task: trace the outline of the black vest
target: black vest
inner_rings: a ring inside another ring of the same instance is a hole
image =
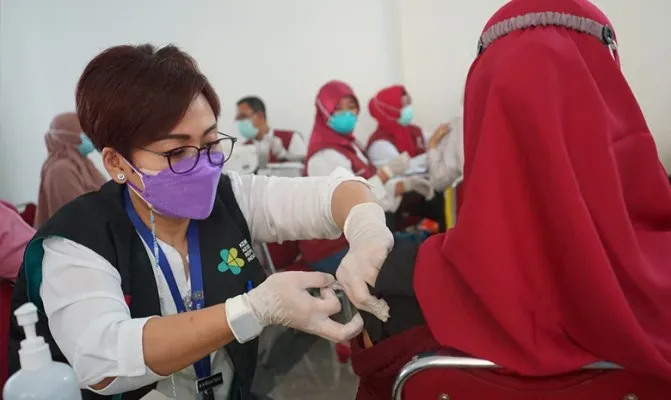
[[[53,236],[66,238],[89,248],[104,258],[120,272],[122,289],[133,318],[161,315],[158,293],[152,265],[141,239],[128,218],[123,203],[123,186],[110,181],[98,191],[84,195],[67,204],[40,228],[28,246],[15,289],[12,304],[12,310],[31,300],[41,309],[42,303],[38,293],[41,280],[42,239]],[[203,271],[205,306],[212,306],[244,292],[249,280],[256,287],[264,280],[265,274],[251,247],[251,238],[248,226],[234,196],[229,178],[223,175],[218,186],[217,196],[212,213],[207,219],[197,222]],[[256,366],[258,339],[244,344],[233,341],[225,347],[235,369],[230,396],[232,400],[253,400],[250,389]],[[25,335],[12,316],[10,338],[10,373],[19,369],[17,348]],[[139,399],[155,388],[155,384],[118,396],[100,396],[88,390],[82,390],[83,400],[104,399],[115,399],[132,400]],[[49,343],[54,360],[68,363],[50,335],[46,316],[41,312],[36,331]],[[231,254],[230,249],[237,249],[238,257],[245,261],[237,276],[229,269],[219,273],[218,266],[223,262],[221,254]]]

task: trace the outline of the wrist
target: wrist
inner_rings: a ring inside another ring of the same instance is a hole
[[[386,165],[379,168],[380,176],[381,180],[384,182],[392,178],[394,175],[390,168]]]
[[[371,226],[379,225],[385,229],[386,229],[386,219],[384,210],[379,204],[372,202],[358,204],[351,208],[345,220],[343,231],[345,237],[350,244],[350,245],[360,237],[364,240],[366,240],[366,235],[360,233],[361,230],[366,229],[370,229]]]
[[[244,343],[254,339],[259,336],[263,329],[267,324],[258,317],[255,312],[250,303],[248,294],[242,294],[228,299],[225,304],[226,318],[230,329],[236,339],[240,343]]]

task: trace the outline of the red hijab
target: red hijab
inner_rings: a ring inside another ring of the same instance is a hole
[[[353,134],[345,135],[340,134],[331,129],[327,124],[330,117],[334,112],[340,100],[345,97],[350,96],[359,104],[358,100],[350,86],[341,81],[334,80],[328,82],[320,88],[315,101],[316,108],[315,121],[308,145],[307,155],[306,160],[319,151],[326,148],[341,147],[350,147],[356,144],[355,138]]]
[[[608,360],[631,370],[671,380],[671,191],[665,171],[658,160],[655,144],[636,100],[618,65],[603,42],[591,35],[556,26],[541,26],[513,32],[496,40],[473,62],[466,87],[464,117],[464,198],[457,226],[447,234],[432,236],[419,251],[414,286],[431,332],[439,343],[494,362],[525,375],[545,375],[566,372],[598,360]],[[587,0],[512,0],[494,15],[484,30],[501,21],[531,13],[555,11],[610,24],[604,15]]]
[[[402,97],[407,93],[405,87],[401,85],[394,85],[379,91],[369,102],[369,111],[371,115],[378,123],[378,130],[383,130],[388,133],[393,137],[394,144],[399,153],[408,152],[411,158],[418,154],[414,137],[411,131],[412,125],[404,126],[398,123],[403,105],[402,104]]]

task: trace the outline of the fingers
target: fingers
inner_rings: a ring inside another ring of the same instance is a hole
[[[315,302],[315,309],[319,312],[324,313],[328,315],[332,315],[337,313],[341,311],[342,307],[340,301],[332,288],[321,288],[320,292],[321,294],[321,298],[313,298]]]
[[[371,296],[371,297],[364,305],[361,309],[367,311],[372,314],[381,321],[386,322],[389,318],[389,307],[387,303],[383,299],[379,299]]]
[[[362,317],[357,313],[352,320],[345,324],[344,325],[336,322],[330,319],[325,319],[320,321],[315,333],[324,338],[336,342],[346,341],[356,336],[362,332],[364,326]]]
[[[346,293],[351,302],[359,309],[366,311],[374,315],[380,320],[385,321],[389,318],[389,307],[386,302],[371,295],[365,281],[361,280],[355,280],[350,282],[346,281],[342,282],[345,288]]]
[[[326,287],[332,285],[335,281],[335,277],[330,274],[319,272],[296,272],[296,283],[305,289],[310,288],[321,288]]]

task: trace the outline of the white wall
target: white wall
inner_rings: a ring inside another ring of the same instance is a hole
[[[338,78],[346,81],[354,87],[366,112],[368,99],[381,87],[396,82],[406,83],[413,96],[418,122],[428,130],[457,113],[466,73],[475,55],[477,39],[486,21],[505,0],[481,0],[470,2],[435,0],[342,0],[335,2],[320,0],[201,0],[194,2],[179,0],[108,1],[72,0],[0,0],[0,197],[14,202],[35,201],[41,164],[46,155],[42,137],[53,115],[74,108],[74,86],[85,64],[102,49],[115,44],[151,42],[158,44],[176,43],[194,56],[221,96],[223,104],[221,129],[234,133],[233,117],[236,99],[249,94],[258,94],[267,102],[270,121],[274,126],[295,129],[309,135],[314,114],[313,101],[318,87],[329,79]],[[666,19],[671,13],[671,2],[664,0],[647,0],[645,7],[632,5],[631,0],[594,0],[612,19],[619,37],[624,70],[643,108],[667,168],[671,169],[671,96],[671,80],[667,73],[671,58],[671,42],[666,39]],[[357,133],[363,141],[374,125],[365,111]]]
[[[0,198],[21,202],[36,199],[41,163],[46,156],[42,137],[54,114],[74,108],[74,87],[86,63],[102,49],[115,44],[151,42],[159,44],[176,43],[194,56],[219,93],[223,104],[221,129],[227,132],[234,132],[235,100],[250,93],[259,95],[267,102],[270,121],[274,126],[296,129],[309,135],[314,117],[314,98],[319,87],[330,79],[338,78],[350,83],[364,102],[380,88],[401,80],[399,56],[394,41],[397,25],[391,0],[341,0],[337,2],[298,0],[201,0],[194,2],[179,0],[120,0],[110,1],[66,0],[50,1],[1,0],[0,25],[0,89]],[[367,116],[357,129],[362,133],[369,132],[375,126]]]
[[[460,111],[460,101],[467,72],[476,54],[477,39],[488,19],[501,5],[505,4],[506,0],[480,0],[472,2],[460,2],[440,0],[397,0],[401,17],[402,68],[404,80],[412,94],[418,121],[427,129],[432,129],[448,117]],[[661,159],[671,173],[671,75],[668,68],[671,63],[671,42],[668,38],[668,18],[671,14],[671,0],[645,0],[645,7],[628,0],[591,0],[608,15],[617,33],[624,72],[640,103],[656,141]]]

